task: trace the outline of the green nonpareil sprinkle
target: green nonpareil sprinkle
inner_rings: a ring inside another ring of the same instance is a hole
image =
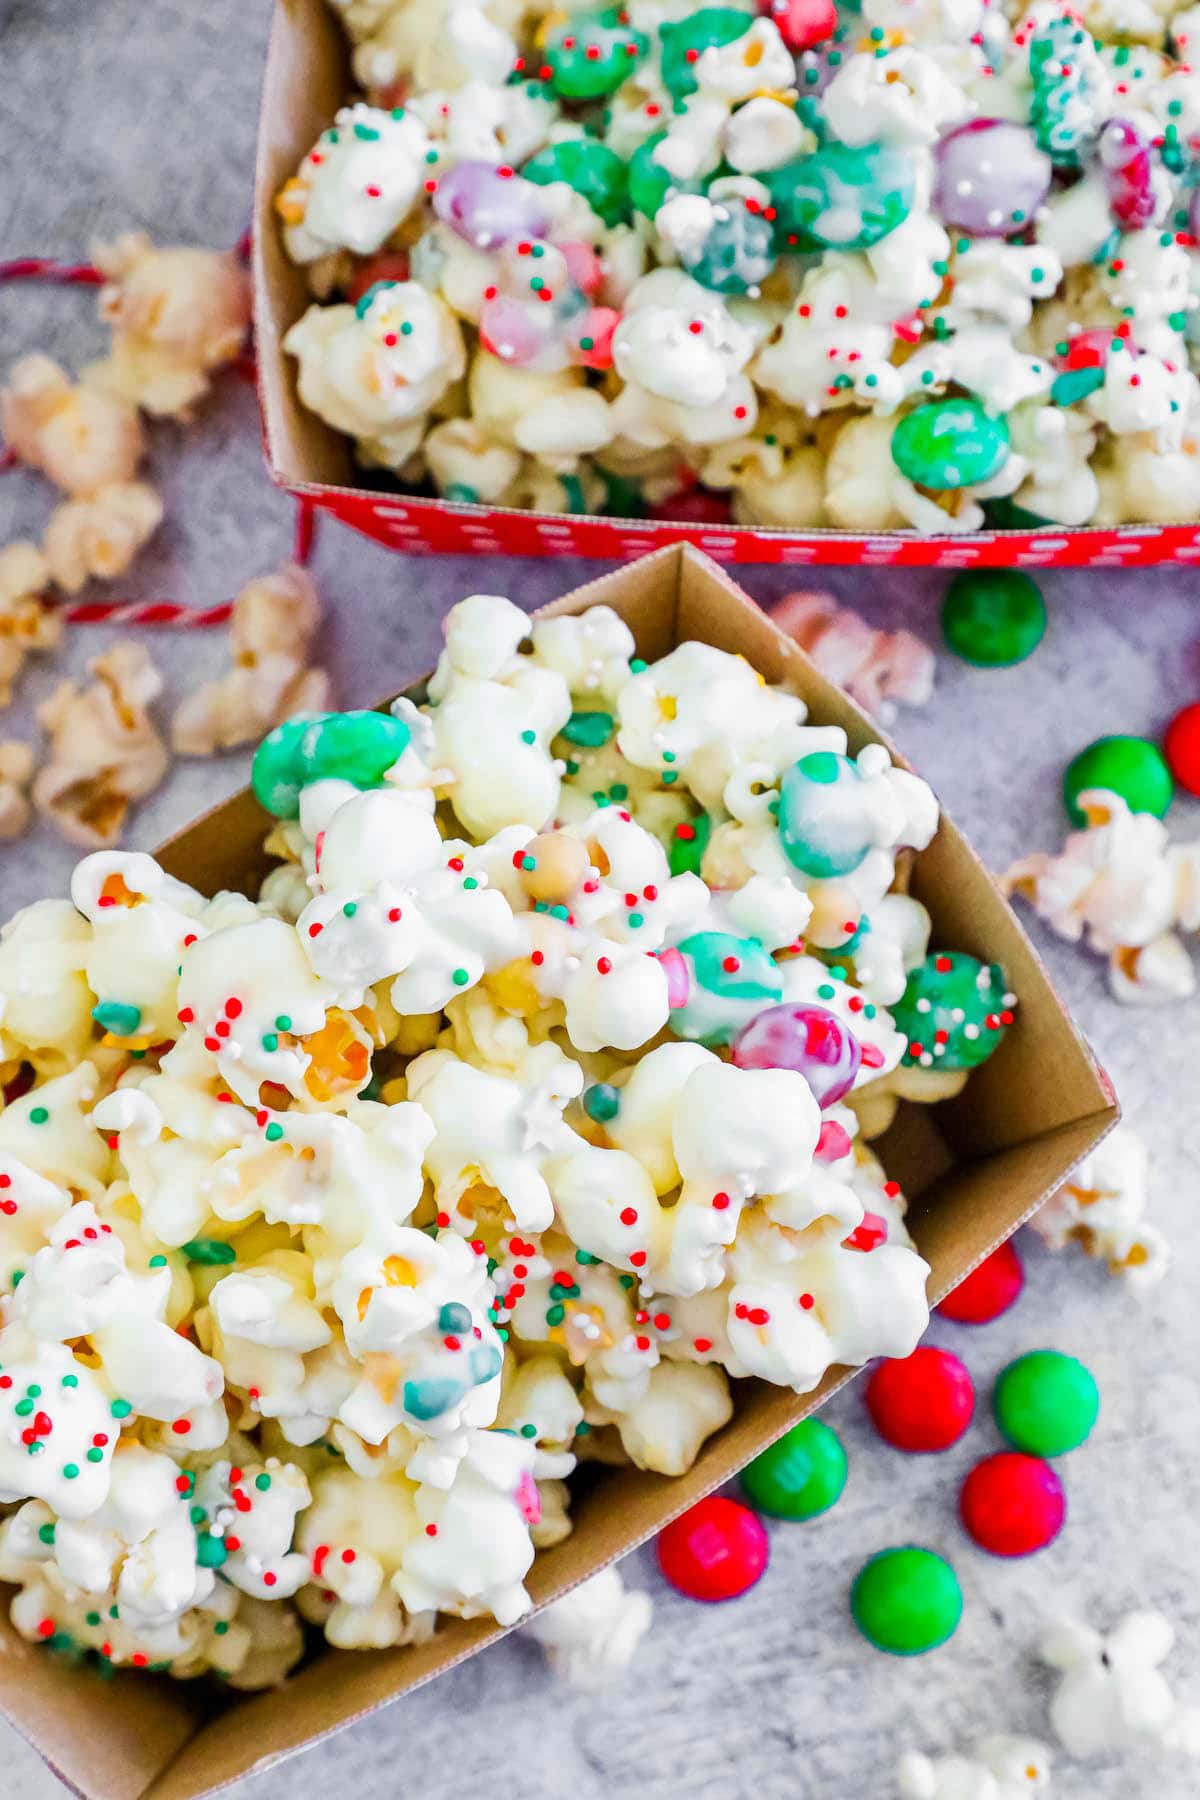
[[[14,1410],[17,1416],[22,1417],[28,1416],[34,1409],[34,1403],[32,1399],[24,1398],[17,1402]]]
[[[535,1423],[527,1422],[520,1427],[520,1432],[521,1436],[531,1439],[537,1437],[539,1431]]]
[[[78,1377],[72,1374],[68,1374],[61,1378],[61,1385],[65,1388],[78,1388]]]
[[[271,1476],[264,1472],[255,1477],[255,1486],[258,1491],[264,1492],[269,1490],[271,1486]]]
[[[273,1033],[268,1033],[263,1035],[261,1042],[263,1048],[269,1052],[274,1052],[278,1049],[279,1041],[277,1034]]]
[[[284,1134],[284,1129],[282,1125],[276,1122],[271,1122],[265,1129],[264,1136],[267,1142],[276,1142],[283,1138]]]
[[[562,1323],[565,1316],[565,1308],[558,1303],[549,1307],[545,1315],[548,1326],[555,1327]]]
[[[470,877],[465,878],[462,884],[464,890],[471,891],[478,889],[479,883],[476,877]]]
[[[585,1436],[589,1434],[591,1430],[591,1426],[585,1421],[581,1421],[576,1428],[575,1435],[580,1436]]]
[[[645,671],[648,665],[644,659],[638,658],[633,658],[629,665],[631,674],[639,674]]]
[[[223,1636],[229,1631],[229,1622],[222,1620],[218,1620],[214,1625],[214,1634],[218,1636]]]
[[[206,1521],[207,1517],[207,1513],[203,1507],[196,1505],[190,1508],[189,1513],[190,1522],[195,1526],[203,1525]]]
[[[12,1286],[14,1291],[18,1288],[25,1275],[25,1271],[21,1269],[15,1269],[12,1274]]]
[[[348,902],[343,905],[342,910],[344,916],[348,918],[352,918],[356,915],[358,908],[356,902]]]
[[[236,1251],[233,1245],[222,1240],[202,1238],[186,1242],[182,1247],[182,1252],[189,1261],[215,1266],[233,1263],[236,1259]]]
[[[148,1266],[153,1269],[167,1266],[167,1257],[161,1254],[150,1257]]]
[[[62,1474],[65,1479],[70,1480],[76,1479],[79,1475],[80,1471],[78,1465],[71,1463],[66,1463],[62,1469]]]
[[[48,1109],[43,1106],[36,1106],[30,1110],[29,1117],[32,1124],[39,1125],[46,1123],[50,1116]]]
[[[86,1459],[93,1464],[101,1462],[104,1456],[103,1450],[99,1447],[90,1447],[86,1453]]]
[[[119,1398],[112,1401],[110,1407],[110,1412],[113,1418],[120,1420],[127,1418],[133,1410],[131,1403],[124,1399]]]
[[[276,1017],[274,1023],[277,1030],[287,1032],[291,1030],[292,1026],[292,1020],[290,1016],[285,1014],[281,1014]]]
[[[536,743],[536,732],[531,729],[526,729],[520,733],[522,743],[529,745]]]
[[[45,1523],[38,1527],[38,1537],[41,1543],[52,1546],[55,1541],[55,1523]]]
[[[628,1290],[635,1285],[635,1278],[630,1274],[621,1274],[619,1277],[619,1282],[622,1287]]]
[[[452,980],[455,986],[461,987],[467,985],[470,979],[468,971],[459,967],[452,972]]]
[[[584,1250],[577,1250],[575,1253],[575,1260],[578,1265],[583,1266],[590,1266],[598,1263],[600,1259],[595,1255]]]

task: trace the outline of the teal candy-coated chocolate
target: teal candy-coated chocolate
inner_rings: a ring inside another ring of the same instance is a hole
[[[717,207],[711,229],[697,250],[681,252],[681,260],[688,273],[703,286],[717,293],[738,295],[757,290],[770,274],[777,261],[773,223],[759,211],[751,212],[743,201],[732,196]]]
[[[267,811],[280,818],[297,818],[301,788],[322,778],[337,777],[363,789],[377,787],[390,767],[399,759],[411,740],[408,726],[386,713],[355,711],[288,721],[272,730],[258,747],[252,766],[252,785],[257,798]]]
[[[555,93],[568,100],[593,100],[612,94],[645,57],[650,45],[649,37],[622,21],[620,8],[614,7],[593,13],[574,13],[550,31],[543,47],[544,62],[551,72],[548,84]]]
[[[756,1509],[774,1517],[796,1520],[813,1518],[831,1508],[841,1496],[847,1480],[847,1455],[836,1433],[819,1419],[804,1419],[746,1466],[739,1479],[747,1498]]]
[[[893,145],[871,144],[854,147],[831,141],[808,155],[764,174],[778,218],[778,229],[785,239],[793,235],[821,246],[839,250],[868,249],[902,224],[912,208],[915,190],[915,166],[911,154]]]
[[[1087,819],[1077,800],[1081,793],[1091,789],[1102,789],[1122,797],[1132,812],[1144,812],[1160,818],[1165,814],[1173,797],[1174,785],[1168,764],[1157,746],[1145,739],[1126,735],[1113,735],[1099,738],[1075,757],[1068,766],[1063,777],[1064,804],[1072,824],[1078,828],[1086,827]]]
[[[128,1037],[135,1034],[141,1022],[141,1009],[134,1004],[115,1001],[98,1002],[92,1010],[92,1018],[102,1029],[117,1037]]]
[[[607,1083],[594,1083],[585,1089],[582,1098],[583,1109],[587,1116],[597,1123],[604,1124],[616,1117],[620,1107],[620,1091],[614,1086]]]
[[[561,733],[570,743],[587,748],[598,748],[609,742],[615,727],[614,717],[606,711],[573,711]]]
[[[850,873],[861,864],[870,846],[865,794],[859,769],[849,758],[831,751],[817,751],[802,758],[785,772],[781,782],[778,824],[781,844],[790,862],[803,873],[819,880]]]
[[[902,998],[891,1007],[894,1024],[909,1039],[903,1064],[950,1071],[976,1068],[993,1054],[1012,1020],[1016,997],[1007,991],[1003,969],[997,964],[986,964],[962,952],[932,952],[910,975]]]
[[[428,1377],[421,1380],[406,1380],[403,1390],[403,1403],[405,1411],[418,1420],[426,1421],[439,1417],[462,1400],[467,1391],[467,1383],[450,1377]]]
[[[948,647],[969,664],[981,667],[1006,667],[1021,662],[1033,652],[1045,634],[1047,619],[1045,600],[1035,582],[1021,570],[1000,568],[963,571],[951,581],[942,608],[942,629]]]
[[[988,480],[1005,464],[1010,450],[1007,420],[989,414],[978,400],[966,397],[927,402],[900,418],[892,432],[891,455],[899,471],[918,486],[934,490],[958,489]]]
[[[473,1319],[469,1308],[460,1302],[447,1302],[440,1308],[438,1318],[438,1328],[441,1332],[458,1334],[472,1331]]]
[[[1098,1387],[1090,1371],[1079,1360],[1051,1349],[1027,1353],[1006,1366],[998,1377],[993,1396],[993,1411],[1001,1434],[1017,1449],[1039,1457],[1058,1456],[1076,1448],[1088,1438],[1098,1417],[1100,1402]]]
[[[670,1026],[678,1036],[709,1045],[728,1043],[755,1012],[782,999],[782,977],[772,958],[756,939],[742,938],[720,931],[701,931],[683,940],[675,947],[688,965],[690,988],[686,1001],[671,1010]]]
[[[963,1599],[959,1581],[950,1564],[930,1550],[912,1545],[881,1551],[865,1564],[855,1581],[851,1595],[851,1612],[857,1627],[873,1646],[892,1655],[909,1656],[922,1654],[947,1641],[956,1631],[962,1615]]]
[[[699,874],[703,857],[711,836],[713,822],[707,813],[701,813],[692,820],[676,826],[672,835],[668,853],[669,864],[672,875],[686,873]]]
[[[661,46],[661,74],[664,86],[674,99],[681,100],[697,91],[698,85],[694,72],[695,63],[704,50],[733,42],[747,33],[754,22],[752,15],[729,7],[706,7],[677,23],[666,23],[659,27]]]
[[[549,145],[535,154],[521,171],[525,178],[540,185],[563,182],[580,195],[609,228],[628,219],[630,204],[628,169],[622,158],[604,144],[591,139],[576,139]]]
[[[665,129],[654,133],[644,140],[631,155],[628,165],[628,189],[630,204],[635,211],[652,220],[666,199],[669,192],[682,193],[700,193],[702,184],[696,180],[677,181],[662,164],[655,159],[654,150],[667,136]]]
[[[1050,399],[1053,404],[1066,407],[1075,403],[1101,388],[1105,383],[1107,371],[1103,363],[1091,366],[1065,370],[1055,378],[1050,391]]]
[[[1035,32],[1029,45],[1029,71],[1031,84],[1030,119],[1039,146],[1058,167],[1076,168],[1095,139],[1103,113],[1098,114],[1092,100],[1102,90],[1107,76],[1095,42],[1076,19],[1065,15],[1050,21]]]

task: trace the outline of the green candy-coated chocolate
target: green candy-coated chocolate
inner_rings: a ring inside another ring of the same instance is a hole
[[[650,39],[621,20],[621,8],[613,7],[597,13],[573,13],[549,32],[543,48],[545,64],[550,70],[549,87],[567,100],[592,100],[611,95],[633,71],[648,52]]]
[[[388,713],[353,711],[287,721],[270,732],[257,749],[252,766],[252,787],[262,806],[276,817],[298,817],[300,788],[319,779],[337,777],[365,790],[377,786],[410,744],[409,727]]]
[[[985,498],[981,501],[987,526],[993,529],[1020,531],[1038,530],[1053,525],[1053,521],[1019,506],[1008,496],[992,498]]]
[[[750,14],[728,7],[705,7],[678,23],[666,23],[659,27],[661,46],[661,73],[663,84],[675,100],[684,99],[699,89],[693,69],[701,54],[710,47],[721,47],[746,35],[754,21]]]
[[[849,873],[861,864],[872,844],[872,825],[866,791],[857,765],[848,758],[833,751],[811,752],[786,770],[781,780],[778,812],[779,840],[791,864],[814,879],[827,879]]]
[[[704,854],[711,836],[712,822],[707,813],[701,813],[688,823],[676,827],[671,838],[668,854],[669,865],[672,875],[687,873],[699,875]]]
[[[631,155],[628,165],[628,195],[633,210],[652,220],[670,193],[699,193],[702,185],[696,180],[677,181],[655,157],[655,149],[666,137],[666,130],[653,133],[644,140]]]
[[[141,1009],[134,1004],[115,1001],[98,1002],[92,1010],[92,1018],[102,1029],[116,1037],[129,1037],[135,1034],[141,1022]]]
[[[765,1003],[780,999],[782,991],[781,980],[777,965],[757,940],[741,938],[721,931],[701,931],[690,935],[678,943],[680,953],[690,958],[697,983],[708,993],[734,1000],[761,1000]]]
[[[867,1562],[857,1576],[851,1594],[851,1612],[857,1627],[873,1646],[888,1653],[903,1656],[918,1655],[935,1648],[952,1637],[962,1617],[963,1599],[957,1576],[948,1562],[925,1547],[907,1546],[881,1551]]]
[[[903,1061],[907,1065],[950,1071],[975,1068],[988,1059],[1000,1043],[1011,1020],[1015,998],[1006,989],[1004,970],[997,964],[984,965],[974,957],[962,952],[932,952],[911,972],[902,998],[890,1008],[895,1026],[909,1040]]]
[[[875,244],[903,223],[912,208],[915,189],[914,159],[899,147],[877,144],[850,146],[831,141],[810,154],[764,174],[777,215],[777,227],[784,241],[795,235],[804,249],[810,243],[838,250],[866,249]]]
[[[1098,1387],[1089,1370],[1075,1358],[1052,1350],[1039,1350],[1021,1356],[1000,1372],[993,1394],[993,1412],[1000,1432],[1016,1449],[1040,1457],[1058,1456],[1076,1448],[1088,1438],[1095,1424],[1100,1406]]]
[[[1099,789],[1118,795],[1134,813],[1146,813],[1161,818],[1167,810],[1173,796],[1173,782],[1168,765],[1157,746],[1143,738],[1124,735],[1111,735],[1096,740],[1071,761],[1062,777],[1064,802],[1070,822],[1078,828],[1085,827],[1089,821],[1078,803],[1079,794],[1088,790]]]
[[[605,145],[592,139],[574,139],[546,146],[527,162],[521,172],[527,179],[540,185],[563,182],[581,197],[609,228],[628,219],[630,205],[628,169],[622,158]]]
[[[717,293],[738,295],[756,291],[770,274],[776,263],[774,226],[762,213],[749,211],[744,203],[732,198],[717,208],[711,228],[700,246],[690,251],[686,248],[681,251],[681,260],[688,273],[703,286]]]
[[[947,646],[965,661],[979,667],[1006,667],[1021,662],[1033,652],[1045,634],[1047,619],[1045,601],[1035,582],[1020,570],[1000,568],[963,571],[952,580],[942,608],[942,628]]]
[[[597,711],[573,711],[560,735],[572,743],[585,748],[598,748],[607,743],[612,736],[615,726],[614,718],[609,712]]]
[[[794,1520],[808,1519],[829,1510],[841,1496],[847,1480],[847,1457],[841,1441],[830,1427],[816,1418],[801,1421],[742,1470],[741,1485],[751,1505],[770,1516]]]
[[[988,480],[1005,464],[1009,453],[1009,433],[1006,419],[991,416],[977,399],[963,397],[929,402],[902,417],[894,428],[891,441],[892,458],[901,473],[919,487],[934,490],[958,489]]]
[[[1103,91],[1107,78],[1097,45],[1076,18],[1065,15],[1047,22],[1035,32],[1029,44],[1030,116],[1038,145],[1059,167],[1077,167],[1095,138],[1103,113],[1098,114],[1094,103],[1097,93]]]

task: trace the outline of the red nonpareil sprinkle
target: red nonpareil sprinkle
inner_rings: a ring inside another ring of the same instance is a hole
[[[92,1441],[93,1446],[102,1447],[106,1445],[109,1441],[108,1435],[104,1433],[93,1434]],[[38,1421],[46,1415],[38,1414]],[[47,1421],[47,1429],[49,1429],[49,1421]],[[39,1422],[35,1419],[35,1423]]]
[[[461,872],[465,866],[463,857],[456,856],[448,859],[447,867],[457,872]]]
[[[312,1566],[315,1578],[319,1579],[321,1575],[325,1561],[330,1553],[330,1545],[321,1543],[314,1551],[312,1555]]]
[[[263,1574],[263,1582],[266,1587],[273,1587],[277,1582],[277,1577],[274,1572],[268,1571]]]
[[[863,1009],[864,1003],[861,997],[856,994],[852,994],[848,1000],[848,1008],[853,1012],[857,1012]]]
[[[804,303],[798,306],[797,310],[800,317],[808,319],[811,315],[811,305]]]
[[[625,1207],[619,1214],[620,1221],[624,1224],[628,1226],[632,1225],[637,1222],[638,1214],[635,1208],[631,1207]]]
[[[236,997],[231,997],[226,1003],[224,1009],[226,1016],[231,1019],[235,1019],[240,1016],[243,1010],[243,1005],[240,999]]]
[[[722,1211],[726,1210],[731,1204],[731,1200],[728,1192],[720,1191],[713,1196],[712,1201],[712,1205],[715,1210]]]
[[[747,416],[747,408],[743,405],[738,405],[733,410],[733,418],[741,420]]]
[[[241,1547],[241,1540],[236,1534],[229,1534],[225,1537],[224,1542],[226,1549],[229,1553],[236,1553]]]
[[[444,1338],[443,1343],[445,1348],[452,1351],[457,1351],[461,1350],[461,1341],[455,1336],[451,1335]]]
[[[383,190],[376,184],[368,184],[365,188],[365,192],[369,198],[380,198]]]
[[[257,1402],[261,1396],[261,1390],[257,1387],[251,1387],[247,1389],[248,1398],[253,1401]]]
[[[308,928],[308,934],[310,938],[315,938],[321,933],[324,927],[320,922],[313,922]]]
[[[112,1655],[112,1647],[111,1642],[105,1641],[100,1647],[100,1652],[101,1656],[107,1659],[111,1659]]]
[[[270,1115],[266,1109],[260,1109],[256,1112],[255,1119],[256,1125],[263,1128],[267,1123]],[[235,1474],[234,1479],[238,1478]]]
[[[712,1349],[712,1340],[703,1337],[699,1337],[694,1340],[694,1347],[697,1352],[701,1354],[705,1354]]]
[[[611,972],[612,966],[611,960],[605,956],[598,959],[596,966],[597,972],[601,975],[606,975]]]
[[[40,1621],[37,1629],[40,1636],[47,1638],[53,1635],[56,1629],[55,1622],[52,1618],[47,1617]]]
[[[186,934],[182,941],[182,947],[186,949],[192,946],[197,940],[196,933]]]
[[[514,171],[511,166],[503,165],[497,168],[497,174],[504,179],[509,179],[513,177]]]
[[[814,1296],[810,1293],[803,1293],[798,1298],[798,1303],[801,1308],[805,1310],[811,1310],[815,1305],[815,1301]]]
[[[637,1268],[644,1266],[647,1260],[647,1252],[639,1250],[631,1254],[629,1258],[630,1264]]]
[[[425,1535],[432,1538],[438,1536],[438,1528],[436,1524],[430,1523],[425,1526]]]
[[[195,1017],[194,1010],[188,1006],[178,1010],[177,1017],[178,1022],[185,1024],[193,1022]]]
[[[356,1551],[352,1548],[348,1548],[341,1553],[341,1561],[346,1565],[352,1565],[356,1560]]]
[[[758,1307],[749,1310],[747,1314],[748,1321],[753,1325],[762,1326],[768,1324],[770,1315],[766,1308]]]
[[[0,1174],[0,1189],[8,1189],[11,1185],[11,1177],[7,1174]]]
[[[672,1322],[670,1316],[664,1313],[657,1313],[654,1317],[652,1322],[657,1330],[664,1331],[670,1328]]]
[[[699,59],[699,51],[694,48],[689,48],[685,53],[685,58],[688,63],[693,64]]]
[[[436,1216],[436,1224],[439,1228],[444,1229],[450,1225],[450,1215],[443,1211],[439,1211]]]
[[[65,1241],[63,1248],[66,1250],[81,1247],[81,1240],[75,1238]]]
[[[950,971],[953,965],[950,957],[944,955],[940,955],[935,958],[935,968],[937,972],[945,973]]]
[[[651,1346],[651,1340],[647,1337],[639,1335],[635,1340],[636,1347],[639,1351],[644,1352],[648,1351]]]
[[[181,1418],[172,1422],[172,1431],[177,1435],[183,1436],[189,1434],[192,1428],[191,1422],[185,1418]]]
[[[653,901],[657,899],[658,895],[657,887],[651,884],[644,887],[643,892],[643,898],[649,901]]]
[[[694,841],[696,834],[695,826],[686,823],[682,823],[676,826],[674,834],[677,839],[684,842]]]
[[[221,1049],[221,1042],[218,1038],[212,1037],[205,1037],[204,1042],[205,1049],[215,1053]]]
[[[697,335],[703,332],[703,322],[698,320],[694,320],[689,323],[688,329],[691,334]]]
[[[740,963],[739,959],[733,956],[727,956],[722,961],[722,969],[727,973],[736,973],[740,968]]]
[[[486,1254],[486,1247],[482,1240],[470,1240],[470,1247],[477,1256],[481,1256]]]
[[[190,1491],[192,1483],[189,1476],[182,1474],[176,1478],[175,1485],[176,1491],[181,1494],[186,1494]]]
[[[6,1375],[0,1375],[0,1389],[7,1389],[12,1387],[12,1378]]]
[[[540,950],[534,950],[531,954],[530,961],[533,966],[539,967],[543,965],[545,960],[544,953]]]
[[[216,1022],[214,1029],[217,1036],[224,1039],[230,1036],[232,1028],[230,1024],[227,1020],[223,1019]]]
[[[11,1216],[16,1214],[18,1210],[17,1203],[11,1199],[5,1199],[0,1205],[0,1212],[2,1212],[7,1216]],[[110,1148],[116,1147],[110,1144]]]
[[[239,1483],[243,1477],[243,1472],[241,1468],[237,1467],[231,1467],[229,1474],[230,1483],[234,1484]]]
[[[884,1183],[883,1190],[884,1194],[890,1198],[894,1198],[900,1195],[901,1191],[900,1184],[890,1180]]]
[[[145,1668],[148,1664],[148,1658],[146,1654],[142,1652],[134,1652],[131,1657],[132,1666],[139,1668]]]
[[[398,334],[394,332],[389,332],[384,335],[383,342],[386,347],[395,347],[399,341]]]
[[[514,1264],[512,1272],[514,1276],[520,1279],[524,1279],[528,1274],[528,1267],[524,1262]]]

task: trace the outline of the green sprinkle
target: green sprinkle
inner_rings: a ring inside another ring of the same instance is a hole
[[[98,1447],[90,1447],[86,1453],[87,1460],[94,1464],[103,1461],[104,1451]]]
[[[49,1545],[53,1545],[55,1540],[55,1526],[53,1522],[40,1525],[38,1532],[38,1539],[44,1544]]]
[[[598,1263],[600,1259],[595,1255],[584,1250],[577,1250],[575,1254],[575,1262],[581,1266],[590,1266]]]
[[[18,1401],[14,1409],[17,1416],[24,1417],[29,1415],[34,1409],[34,1403],[32,1399],[24,1398]]]
[[[205,1509],[198,1505],[190,1507],[189,1514],[189,1518],[194,1527],[202,1525],[206,1522],[207,1516]]]
[[[285,1014],[281,1014],[276,1017],[274,1023],[277,1030],[284,1032],[289,1032],[292,1027],[292,1020],[290,1016]]]
[[[12,1286],[14,1291],[18,1288],[25,1275],[25,1271],[21,1269],[15,1269],[12,1274]]]
[[[263,1048],[269,1052],[274,1052],[278,1049],[279,1041],[277,1034],[273,1033],[268,1033],[263,1035],[261,1040]]]
[[[109,1617],[116,1620],[119,1616],[119,1608],[114,1603],[109,1610]]]
[[[72,1374],[68,1374],[61,1378],[61,1385],[66,1388],[78,1388],[78,1377]]]
[[[835,998],[836,990],[833,986],[827,983],[823,983],[817,988],[816,992],[819,999],[831,999]]]
[[[271,1122],[265,1129],[264,1136],[267,1142],[276,1142],[283,1138],[284,1134],[284,1129],[282,1125],[276,1122]]]
[[[527,729],[521,732],[521,741],[528,745],[533,745],[536,741],[536,732],[531,729]]]
[[[467,985],[470,979],[468,971],[461,968],[457,968],[452,973],[452,980],[455,986],[461,987]]]
[[[538,1429],[536,1424],[527,1422],[520,1427],[520,1433],[523,1437],[532,1439],[538,1435]]]
[[[78,1465],[71,1463],[66,1463],[62,1469],[62,1474],[65,1479],[70,1480],[76,1479],[79,1475],[80,1471]]]
[[[102,1029],[118,1037],[129,1037],[135,1033],[141,1021],[141,1009],[134,1005],[115,1001],[99,1002],[92,1010],[92,1018]]]
[[[562,1323],[565,1317],[565,1308],[560,1304],[555,1304],[548,1309],[545,1316],[547,1325],[553,1327]]]
[[[864,379],[864,385],[869,388],[873,388],[877,385],[878,377],[873,374],[867,374]]]
[[[628,916],[628,923],[631,929],[639,929],[644,923],[644,917],[641,913],[635,912],[631,912]]]
[[[635,1284],[635,1279],[633,1275],[629,1274],[620,1274],[619,1279],[620,1285],[627,1290],[632,1288]]]
[[[677,754],[672,751],[664,751],[662,754],[662,760],[668,764],[673,764],[677,759]],[[765,441],[772,442],[773,440],[769,438]]]
[[[675,784],[678,780],[678,772],[668,770],[663,772],[661,779],[663,785],[670,786]]]
[[[150,1258],[148,1266],[151,1268],[167,1267],[167,1260],[166,1256],[159,1254]]]
[[[586,1421],[581,1421],[576,1428],[575,1435],[580,1436],[585,1436],[589,1434],[592,1428]]]
[[[40,1398],[43,1390],[39,1384],[28,1384],[25,1391],[30,1398]]]
[[[876,1017],[877,1009],[874,1004],[868,1003],[864,1009],[864,1016],[868,1019],[873,1019]]]
[[[236,1251],[233,1245],[222,1240],[199,1238],[185,1243],[182,1247],[182,1252],[189,1261],[210,1265],[219,1265],[230,1264],[236,1260]]]
[[[31,1123],[38,1125],[46,1123],[50,1116],[47,1108],[39,1105],[31,1109],[29,1116]]]
[[[926,369],[921,373],[921,382],[925,385],[930,385],[934,382],[935,378],[934,374],[932,370]]]
[[[439,159],[439,152],[435,149],[430,149],[425,156],[425,160],[427,164],[431,164],[436,163]]]
[[[352,918],[356,915],[358,908],[356,902],[348,902],[343,905],[342,910],[344,916],[348,918]]]
[[[96,1611],[90,1611],[85,1615],[85,1620],[88,1625],[92,1627],[100,1626],[101,1620],[101,1614]]]
[[[1030,270],[1031,280],[1036,283],[1042,282],[1045,278],[1045,273],[1042,268],[1037,267]]]
[[[255,1486],[258,1491],[263,1492],[268,1491],[271,1486],[271,1476],[264,1472],[255,1477]]]
[[[565,771],[568,776],[573,776],[578,774],[581,766],[578,761],[572,759],[568,759],[565,764]]]
[[[202,1534],[197,1537],[196,1552],[196,1560],[200,1566],[208,1568],[219,1568],[227,1560],[228,1552],[222,1538],[215,1537],[210,1534]]]
[[[608,790],[611,798],[617,802],[622,802],[627,799],[629,791],[627,784],[621,783],[613,783]]]
[[[559,903],[547,908],[549,916],[556,918],[563,922],[567,922],[570,917],[569,909],[566,905]]]
[[[644,659],[638,658],[633,658],[629,665],[631,674],[639,674],[645,671],[648,665]]]
[[[225,1635],[229,1629],[229,1622],[222,1620],[218,1620],[214,1625],[214,1634],[220,1636]]]
[[[131,1403],[124,1399],[119,1398],[112,1401],[110,1408],[110,1413],[115,1419],[122,1420],[128,1417],[133,1411]]]
[[[588,336],[580,338],[579,342],[581,350],[590,351],[594,348],[594,338]]]

